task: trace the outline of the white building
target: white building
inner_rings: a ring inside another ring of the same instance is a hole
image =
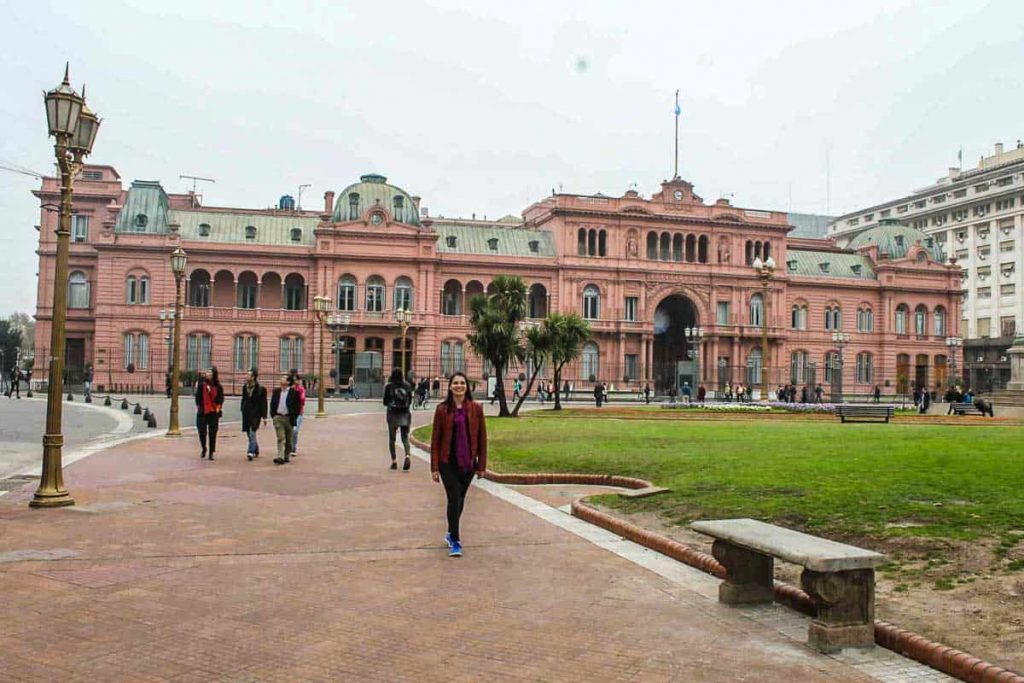
[[[1001,143],[995,145],[994,154],[980,159],[977,167],[969,169],[950,168],[947,175],[933,184],[902,197],[838,217],[829,225],[829,234],[845,247],[860,234],[886,220],[898,220],[931,235],[947,255],[963,268],[963,301],[960,334],[964,341],[964,359],[968,378],[978,389],[999,388],[1008,380],[1009,367],[1005,351],[1017,331],[1024,331],[1024,145],[1018,140],[1015,148],[1005,151]]]

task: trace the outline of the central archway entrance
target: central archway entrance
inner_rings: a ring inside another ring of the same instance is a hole
[[[655,311],[654,318],[655,332],[653,354],[653,373],[656,394],[666,394],[672,387],[680,390],[684,382],[688,382],[695,395],[698,376],[698,353],[694,345],[687,342],[684,331],[688,327],[695,327],[699,324],[697,310],[692,301],[683,295],[670,295],[660,302]],[[694,351],[692,360],[688,351]]]

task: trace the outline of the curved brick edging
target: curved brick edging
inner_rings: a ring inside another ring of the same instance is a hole
[[[920,635],[881,621],[876,621],[874,627],[875,644],[968,683],[1024,683],[1024,676],[990,663],[959,650],[929,640]],[[725,579],[725,567],[712,557],[665,536],[630,523],[587,505],[584,497],[574,500],[571,506],[572,515],[645,547],[717,577]],[[560,473],[501,473],[486,471],[485,478],[500,483],[514,485],[562,484],[605,485],[633,489],[653,487],[652,483],[642,479],[612,475]],[[802,613],[813,616],[817,613],[812,597],[798,587],[781,582],[774,582],[774,600]],[[411,435],[410,442],[429,453],[431,446]]]

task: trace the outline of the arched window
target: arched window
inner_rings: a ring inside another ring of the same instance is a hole
[[[457,280],[452,279],[445,282],[442,293],[442,302],[441,311],[442,315],[462,315],[462,284]]]
[[[808,309],[806,305],[798,304],[792,307],[791,318],[791,328],[797,330],[807,330],[807,317]]]
[[[825,330],[841,330],[841,308],[837,305],[825,307]]]
[[[798,350],[791,353],[790,382],[797,384],[801,384],[807,382],[808,352],[803,350]]]
[[[295,272],[287,276],[284,283],[285,305],[285,310],[306,310],[306,289],[303,277]]]
[[[750,386],[759,386],[761,383],[761,368],[762,364],[761,349],[755,346],[748,354],[747,363],[747,374],[746,383]]]
[[[698,263],[708,263],[709,243],[709,237],[705,235],[701,235],[698,240]]]
[[[577,235],[577,252],[578,256],[585,256],[587,248],[587,231],[583,228],[579,228]]]
[[[943,354],[934,356],[935,378],[936,384],[940,387],[944,387],[949,379],[948,374],[948,360],[947,356]]]
[[[832,384],[839,382],[841,370],[838,352],[834,351],[827,351],[824,356],[825,372],[825,382]]]
[[[656,260],[658,257],[658,236],[656,232],[651,231],[647,233],[646,246],[647,259],[651,260]]]
[[[257,230],[255,226],[250,225],[245,227],[244,233],[245,235],[245,239],[249,241],[255,241],[257,234]]]
[[[188,305],[195,307],[209,307],[210,303],[210,291],[211,285],[209,272],[201,269],[192,272],[190,276],[188,290]]]
[[[464,351],[464,346],[462,341],[454,340],[447,340],[442,342],[441,347],[441,368],[442,374],[449,377],[455,372],[465,372]]]
[[[237,301],[236,306],[241,309],[253,309],[257,308],[257,304],[258,282],[254,273],[247,271],[239,275],[237,289]]]
[[[767,260],[771,255],[770,242],[765,241],[762,246],[763,259]]]
[[[282,372],[287,372],[295,370],[301,373],[303,370],[304,348],[304,337],[292,335],[290,336],[284,336],[279,339],[279,370]]]
[[[745,243],[745,265],[752,265],[754,260],[753,251],[753,242],[749,240]]]
[[[395,195],[393,198],[393,217],[395,221],[404,222],[404,197],[400,195]]]
[[[144,370],[148,369],[149,357],[149,335],[144,332],[125,332],[123,335],[123,366],[126,371],[130,367],[135,370]]]
[[[749,307],[749,325],[762,326],[764,323],[764,303],[762,294],[758,293],[751,296]]]
[[[413,311],[413,283],[411,279],[403,276],[396,279],[394,294],[394,306],[395,310],[399,310],[403,309]]]
[[[148,276],[129,276],[126,283],[126,300],[128,304],[149,304],[149,280]]]
[[[686,261],[691,263],[696,261],[696,237],[693,233],[686,236]]]
[[[684,238],[682,234],[676,234],[673,236],[672,255],[673,261],[683,261],[684,257]]]
[[[871,384],[873,381],[873,357],[871,353],[867,352],[860,352],[856,358],[856,382],[864,384]]]
[[[755,259],[759,258],[763,259],[762,254],[762,241],[754,241],[753,254]]]
[[[910,371],[910,355],[902,353],[897,355],[896,368],[897,392],[904,394],[908,392],[910,379],[909,373]]]
[[[528,294],[528,317],[533,318],[545,318],[547,315],[548,299],[546,287],[543,284],[537,283],[530,287]]]
[[[858,319],[857,326],[858,332],[873,332],[873,311],[869,308],[863,307],[858,309]]]
[[[402,337],[397,337],[392,340],[392,369],[396,368],[401,369],[403,360],[402,345]],[[412,336],[405,337],[405,368],[407,374],[414,374],[413,360],[414,340]]]
[[[600,318],[600,293],[598,288],[594,285],[587,285],[583,291],[583,317],[586,319],[595,320]]]
[[[385,281],[379,276],[372,276],[367,280],[366,289],[366,303],[365,307],[367,312],[384,312],[386,305]]]
[[[668,232],[662,232],[660,239],[660,253],[659,255],[661,260],[667,261],[671,259],[671,238]]]
[[[186,369],[194,371],[208,368],[211,366],[212,344],[212,338],[209,334],[203,333],[193,333],[186,336]]]
[[[914,320],[915,334],[919,336],[923,336],[927,335],[927,308],[923,305],[918,305],[915,310]]]
[[[589,256],[593,256],[597,255],[597,234],[595,229],[589,229],[588,234],[587,253]]]
[[[90,286],[88,281],[84,272],[80,271],[73,271],[69,276],[68,283],[67,308],[86,309],[90,307]]]
[[[234,366],[234,370],[240,372],[246,372],[258,367],[259,363],[258,354],[258,337],[250,334],[239,334],[234,337],[234,352],[233,356]]]
[[[356,311],[356,280],[352,275],[346,274],[340,278],[338,286],[338,299],[337,308],[341,311]]]
[[[600,378],[599,347],[594,341],[588,341],[583,346],[581,358],[581,375],[584,380],[594,382]]]
[[[349,220],[357,220],[359,217],[359,204],[360,198],[358,193],[353,192],[349,194],[348,198],[349,200]]]
[[[607,254],[607,235],[606,230],[601,229],[598,234],[598,251],[597,255],[604,258]]]
[[[946,335],[946,312],[944,306],[937,306],[934,311],[933,316],[933,327],[935,336],[941,337]]]
[[[898,335],[904,335],[908,334],[908,325],[909,309],[906,304],[900,304],[897,308],[895,314],[895,330]]]

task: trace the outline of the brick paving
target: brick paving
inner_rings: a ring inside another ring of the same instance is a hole
[[[59,510],[30,510],[31,485],[0,498],[0,680],[128,681],[473,680],[504,681],[858,681],[871,679],[845,662],[813,653],[801,643],[474,487],[469,494],[463,532],[467,557],[450,560],[442,547],[444,494],[418,459],[410,473],[388,471],[383,416],[358,414],[304,422],[301,453],[293,465],[272,465],[272,429],[260,433],[265,456],[250,464],[244,457],[244,439],[235,425],[224,427],[217,462],[200,461],[194,437],[135,441],[101,452],[68,468],[65,478],[78,506]]]

